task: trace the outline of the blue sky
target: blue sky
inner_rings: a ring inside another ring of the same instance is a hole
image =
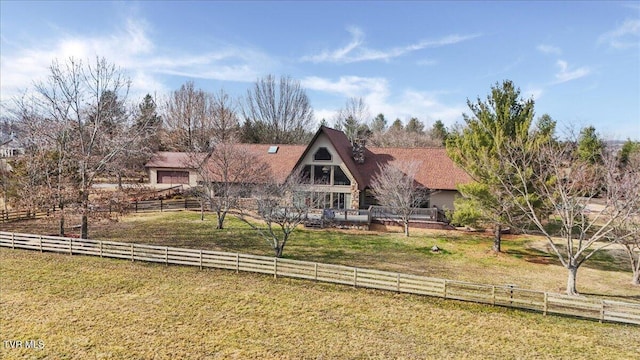
[[[549,114],[563,127],[593,125],[604,138],[616,140],[640,139],[640,2],[542,2],[402,2],[366,1],[270,2],[145,1],[137,2],[22,2],[1,0],[0,5],[0,96],[3,103],[46,75],[51,61],[72,56],[87,60],[101,55],[125,69],[134,82],[130,99],[136,102],[146,93],[154,94],[160,99],[188,80],[193,80],[198,88],[214,92],[223,89],[234,97],[242,96],[257,78],[268,74],[287,75],[299,80],[306,89],[318,119],[325,118],[332,124],[335,113],[351,97],[362,97],[368,104],[371,116],[383,113],[389,122],[417,117],[429,127],[438,119],[449,126],[462,121],[462,113],[469,113],[466,99],[486,98],[492,85],[510,78],[521,90],[524,97],[533,97],[536,103],[536,115]]]

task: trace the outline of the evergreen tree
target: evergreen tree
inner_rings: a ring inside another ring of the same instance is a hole
[[[159,136],[159,132],[162,125],[162,119],[157,112],[157,106],[151,95],[147,94],[138,106],[138,112],[135,121],[135,129],[144,133],[144,146],[148,147],[150,151],[159,151],[162,147]]]
[[[602,163],[602,155],[605,145],[596,132],[596,130],[593,126],[589,126],[582,129],[578,139],[577,150],[579,159],[591,165],[600,164]]]
[[[437,120],[434,124],[431,130],[431,135],[432,139],[441,141],[443,145],[444,145],[448,136],[448,132],[444,124],[441,120]]]
[[[477,218],[473,222],[493,223],[495,233],[493,250],[497,252],[501,251],[501,232],[505,225],[517,225],[520,213],[516,211],[512,200],[505,192],[501,184],[504,178],[509,176],[508,170],[501,162],[501,154],[516,146],[531,146],[536,140],[535,132],[530,135],[534,113],[534,101],[520,99],[520,92],[511,81],[507,80],[500,84],[493,86],[485,102],[478,99],[476,103],[467,100],[472,115],[463,114],[466,126],[455,130],[450,134],[446,142],[447,151],[452,160],[469,174],[475,182],[458,186],[464,197],[463,201],[473,202],[474,207],[459,207],[454,215],[454,221],[469,220],[470,214],[463,214],[465,208],[473,208]]]
[[[379,113],[373,120],[371,124],[371,131],[375,133],[376,132],[380,133],[385,131],[387,127],[387,121],[382,113]]]
[[[403,130],[404,128],[404,126],[402,122],[398,117],[392,124],[391,127],[391,129],[398,130]]]
[[[618,155],[618,159],[619,165],[622,169],[628,165],[632,158],[640,158],[640,142],[628,139],[623,145]]]
[[[414,117],[412,117],[407,124],[405,128],[405,129],[408,133],[423,134],[424,134],[424,125],[421,121]]]

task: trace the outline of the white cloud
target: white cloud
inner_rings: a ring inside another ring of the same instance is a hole
[[[405,120],[411,117],[417,117],[427,125],[434,123],[437,120],[442,120],[445,125],[450,126],[462,119],[462,113],[468,110],[464,104],[458,104],[452,105],[443,103],[439,98],[442,92],[426,92],[422,91],[406,90],[402,95],[400,100],[394,106],[396,110],[402,112],[400,116],[395,116]]]
[[[558,60],[556,64],[560,67],[560,71],[554,75],[556,80],[555,83],[562,83],[581,78],[586,76],[591,73],[591,69],[585,66],[575,69],[570,70],[567,62],[563,60]]]
[[[546,54],[561,55],[562,51],[559,47],[551,45],[541,44],[535,48],[539,51]]]
[[[31,87],[34,80],[44,79],[48,74],[48,68],[54,59],[63,61],[71,57],[91,62],[95,56],[104,57],[132,74],[133,85],[136,91],[152,92],[167,91],[166,86],[163,82],[163,75],[177,75],[195,78],[248,82],[253,81],[264,73],[263,69],[273,66],[273,62],[268,56],[252,49],[222,46],[214,52],[190,53],[180,49],[163,49],[161,55],[150,35],[147,24],[143,20],[126,19],[121,27],[110,35],[94,37],[72,34],[52,35],[59,40],[41,39],[36,42],[17,45],[13,43],[3,34],[3,49],[0,62],[2,76],[0,80],[0,95],[3,102],[20,93],[18,91]],[[176,56],[166,54],[180,54]]]
[[[475,38],[480,34],[462,35],[449,35],[439,39],[433,40],[423,40],[414,44],[383,50],[372,49],[364,46],[364,34],[358,27],[352,27],[347,30],[351,33],[352,37],[351,41],[343,47],[335,50],[323,50],[319,54],[303,56],[300,61],[319,63],[324,62],[349,63],[379,60],[386,61],[390,59],[404,55],[411,52],[428,48],[445,46],[454,44]]]
[[[640,20],[636,19],[629,19],[616,28],[601,35],[598,40],[599,44],[603,43],[607,44],[611,47],[619,49],[634,47],[638,47],[640,43]]]
[[[443,92],[422,92],[411,90],[404,90],[399,97],[392,99],[388,81],[383,78],[367,78],[352,76],[344,76],[335,81],[328,79],[316,77],[310,77],[303,80],[301,85],[310,90],[319,91],[342,95],[346,99],[350,97],[362,97],[369,107],[372,117],[382,112],[390,123],[397,118],[405,121],[411,117],[417,117],[426,124],[432,123],[436,120],[441,120],[447,125],[452,125],[461,119],[461,115],[466,108],[463,104],[448,105],[439,99]],[[314,112],[318,120],[325,118],[331,123],[335,114],[338,109],[316,108]]]
[[[388,86],[387,80],[382,78],[370,78],[354,76],[343,76],[336,81],[332,81],[328,79],[319,77],[308,77],[301,80],[301,85],[307,89],[320,91],[343,95],[347,98],[352,97],[362,97],[373,92],[385,92]]]
[[[528,99],[529,98],[533,98],[535,102],[536,101],[540,99],[544,93],[544,89],[542,88],[531,87],[523,91],[523,94],[524,98]]]

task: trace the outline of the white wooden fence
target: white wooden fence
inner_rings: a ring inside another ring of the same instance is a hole
[[[129,260],[193,266],[268,274],[276,277],[280,276],[398,292],[423,295],[537,311],[546,314],[559,314],[610,322],[615,322],[640,325],[640,303],[634,303],[568,296],[560,294],[522,289],[516,287],[478,284],[421,276],[353,267],[245,254],[148,245],[107,241],[100,241],[16,233],[0,232],[0,246],[9,248],[96,256]]]

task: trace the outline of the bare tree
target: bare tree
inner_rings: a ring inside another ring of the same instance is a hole
[[[515,144],[500,155],[503,160],[500,181],[503,189],[510,196],[514,203],[528,218],[539,232],[543,234],[553,252],[568,271],[566,292],[570,295],[577,295],[576,282],[578,269],[598,251],[610,245],[617,239],[615,223],[625,223],[633,213],[633,203],[638,201],[637,196],[627,196],[623,179],[630,179],[629,175],[620,173],[615,170],[616,161],[613,156],[604,157],[604,166],[594,172],[592,167],[580,159],[572,143],[558,144],[550,141],[540,145],[536,152],[522,150],[527,146]],[[593,213],[588,210],[588,206],[600,191],[604,191],[602,211]],[[549,211],[553,211],[551,219],[547,218],[549,213],[540,207],[541,200]],[[600,189],[600,183],[594,180],[594,176],[604,179],[604,189]],[[558,232],[551,231],[555,226],[548,227],[548,223],[560,227]]]
[[[622,246],[628,258],[630,267],[632,271],[632,285],[640,285],[640,227],[639,222],[637,219],[632,223],[628,225],[632,228],[624,228],[620,229],[621,235],[617,238],[616,242]]]
[[[310,205],[296,195],[300,190],[304,183],[301,171],[296,170],[282,182],[277,181],[272,175],[267,183],[257,188],[253,196],[257,207],[255,214],[265,224],[257,223],[251,218],[252,211],[246,207],[241,208],[239,218],[260,234],[270,245],[274,251],[276,257],[281,257],[284,249],[291,235],[299,225],[303,223],[307,218]]]
[[[19,207],[28,209],[37,208],[57,208],[56,216],[59,222],[59,236],[65,236],[65,206],[78,201],[76,189],[78,184],[76,173],[77,169],[77,164],[73,162],[71,155],[72,140],[71,135],[72,130],[69,125],[67,115],[69,107],[62,104],[58,107],[48,106],[47,102],[36,94],[30,96],[25,93],[21,97],[14,99],[13,104],[9,111],[21,130],[25,152],[24,156],[14,164],[15,191],[17,196],[17,203]]]
[[[640,285],[640,154],[636,153],[625,162],[618,166],[613,173],[616,178],[616,182],[619,191],[621,191],[625,201],[618,201],[613,204],[620,211],[625,211],[624,207],[628,206],[631,213],[629,217],[622,217],[616,221],[614,230],[616,243],[620,244],[623,248],[627,255],[632,273],[632,284],[636,285]]]
[[[405,236],[409,236],[409,221],[416,208],[420,206],[428,198],[429,191],[415,181],[415,177],[420,167],[420,162],[416,161],[395,161],[382,166],[374,177],[371,184],[371,188],[378,202],[383,206],[389,207],[396,211],[404,230]]]
[[[130,82],[123,71],[103,58],[96,58],[96,62],[83,65],[81,61],[71,58],[65,64],[55,60],[50,67],[49,78],[35,85],[35,93],[37,105],[36,111],[44,120],[44,125],[51,121],[56,124],[52,133],[59,143],[66,145],[57,147],[58,156],[65,159],[64,163],[69,165],[64,172],[73,171],[74,184],[82,218],[81,235],[85,239],[88,235],[88,218],[92,210],[90,205],[94,182],[97,178],[106,174],[121,153],[133,145],[143,132],[130,125],[130,112],[126,107],[114,106],[119,102],[126,103]]]
[[[191,153],[189,157],[201,180],[201,188],[197,193],[203,202],[209,204],[212,210],[216,212],[217,218],[217,224],[216,229],[223,229],[226,216],[228,212],[238,207],[240,198],[250,196],[250,188],[256,184],[266,183],[270,175],[269,168],[265,163],[255,161],[257,157],[244,146],[229,138],[226,142],[221,142],[212,147],[208,153]]]
[[[164,120],[170,138],[168,141],[175,150],[182,151],[206,151],[209,147],[209,143],[213,134],[213,127],[207,114],[207,95],[202,89],[196,89],[193,82],[189,81],[181,86],[179,90],[173,91],[167,100],[166,104]]]
[[[239,122],[237,114],[237,103],[223,90],[208,95],[207,116],[212,120],[213,134],[214,141],[217,143],[235,142],[239,134]]]
[[[193,82],[189,81],[178,90],[174,91],[166,102],[165,112],[164,116],[168,134],[168,141],[175,150],[184,151],[207,152],[214,142],[225,141],[229,138],[236,136],[239,126],[236,111],[236,103],[222,90],[212,94],[196,88]]]
[[[253,88],[248,91],[242,109],[245,120],[245,128],[254,133],[245,137],[261,143],[283,144],[304,143],[307,139],[314,119],[312,107],[304,89],[300,86],[300,82],[289,77],[282,76],[278,83],[273,75],[269,75],[257,80]]]

